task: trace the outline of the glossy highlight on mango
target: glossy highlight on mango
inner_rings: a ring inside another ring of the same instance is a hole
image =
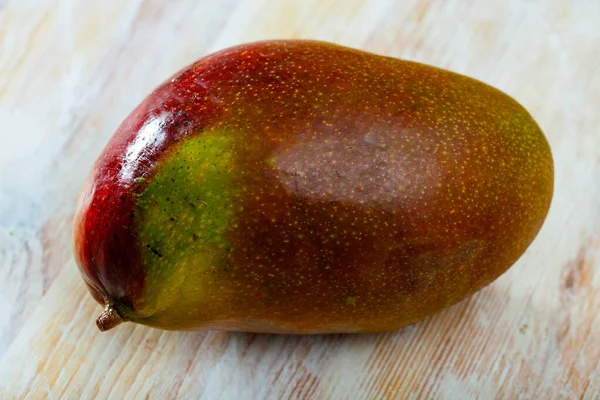
[[[417,322],[469,296],[501,275],[521,256],[540,230],[549,208],[553,190],[553,163],[550,148],[542,132],[527,111],[507,95],[474,79],[422,64],[394,59],[322,42],[289,40],[250,43],[209,55],[173,76],[145,99],[121,125],[96,162],[86,182],[75,219],[74,245],[76,260],[92,296],[106,308],[96,323],[102,331],[128,321],[165,329],[215,329],[286,333],[378,332],[396,329]]]

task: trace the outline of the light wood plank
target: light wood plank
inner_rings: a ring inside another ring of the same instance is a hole
[[[0,150],[0,398],[204,398],[211,399],[354,398],[440,398],[444,399],[497,398],[600,398],[600,112],[600,3],[594,0],[556,1],[310,0],[301,2],[256,0],[201,1],[115,0],[95,2],[76,0],[10,0],[0,4],[0,122],[3,144]],[[549,138],[556,163],[556,193],[547,222],[531,248],[507,274],[473,297],[428,320],[397,332],[378,335],[285,336],[214,332],[163,332],[127,324],[101,335],[92,323],[100,309],[86,292],[71,259],[71,220],[77,193],[90,166],[118,124],[151,89],[175,71],[208,52],[246,41],[281,37],[316,38],[448,68],[485,81],[509,93],[529,109]]]

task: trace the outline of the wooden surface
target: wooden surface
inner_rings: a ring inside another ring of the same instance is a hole
[[[600,68],[600,4],[597,0],[395,1],[391,0],[217,1],[102,0],[0,0],[0,275],[0,398],[135,399],[266,399],[306,398],[325,399],[471,399],[600,399]],[[555,197],[548,219],[533,245],[509,272],[476,295],[426,321],[396,332],[378,335],[284,336],[218,332],[200,333],[165,332],[128,324],[101,335],[93,323],[101,308],[88,295],[71,259],[71,221],[78,192],[92,163],[121,120],[162,80],[202,55],[237,43],[268,38],[315,38],[440,66],[478,78],[511,94],[533,114],[548,137],[554,152],[556,173]]]

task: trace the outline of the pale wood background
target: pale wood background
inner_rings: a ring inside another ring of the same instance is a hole
[[[600,399],[600,88],[600,1],[474,0],[438,1],[429,0],[179,1],[139,0],[0,0],[0,398],[229,399],[472,399]],[[429,320],[394,333],[362,336],[342,335],[305,337],[213,332],[207,333],[164,332],[127,324],[101,335],[93,323],[101,308],[87,294],[71,259],[71,223],[76,197],[86,173],[117,125],[146,94],[169,75],[202,55],[237,43],[268,38],[315,38],[440,66],[483,80],[511,94],[529,109],[546,133],[553,149],[556,167],[556,191],[550,214],[536,242],[509,272],[483,291]]]

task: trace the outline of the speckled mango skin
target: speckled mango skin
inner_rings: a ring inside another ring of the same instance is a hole
[[[471,295],[501,275],[521,256],[538,232],[549,210],[553,189],[553,163],[550,148],[542,132],[525,109],[507,95],[476,80],[430,66],[384,57],[323,42],[305,41],[270,41],[237,46],[206,57],[180,72],[153,92],[122,124],[97,161],[86,183],[75,220],[75,258],[93,297],[102,304],[111,303],[125,320],[166,329],[217,329],[288,333],[372,332],[392,330],[414,323]]]

